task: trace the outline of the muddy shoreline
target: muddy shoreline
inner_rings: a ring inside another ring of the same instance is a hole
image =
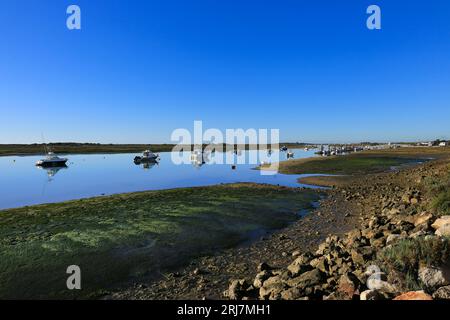
[[[353,203],[345,201],[344,197],[337,191],[332,189],[320,192],[326,192],[326,197],[318,202],[320,206],[287,227],[264,236],[250,245],[229,249],[210,256],[195,259],[186,267],[181,268],[169,274],[162,275],[160,281],[149,283],[136,283],[130,288],[105,296],[106,299],[150,299],[167,300],[192,299],[196,300],[205,299],[224,299],[222,294],[228,287],[230,280],[236,278],[251,277],[260,263],[267,263],[274,267],[281,267],[287,265],[295,255],[313,248],[323,241],[329,234],[342,234],[358,226],[358,213],[361,208]]]

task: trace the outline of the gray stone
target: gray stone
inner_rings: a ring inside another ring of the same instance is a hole
[[[444,300],[450,300],[450,286],[445,286],[440,288],[436,291],[435,291],[433,295],[432,294],[433,299]]]
[[[450,278],[446,273],[444,269],[435,267],[420,267],[418,273],[420,281],[423,283],[428,290],[434,290],[440,287],[445,286],[450,284]]]

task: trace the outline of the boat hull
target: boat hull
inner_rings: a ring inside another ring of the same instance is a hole
[[[65,167],[68,160],[66,159],[61,159],[63,160],[53,161],[38,161],[36,164],[36,166],[43,167]]]

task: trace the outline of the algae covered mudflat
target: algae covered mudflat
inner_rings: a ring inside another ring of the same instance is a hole
[[[265,185],[245,184],[234,184],[125,194],[0,211],[0,298],[52,298],[95,297],[107,290],[130,284],[133,279],[152,279],[164,276],[164,273],[174,270],[196,256],[215,253],[222,249],[234,246],[249,239],[256,231],[281,228],[296,220],[300,211],[309,208],[320,195],[315,191],[302,190]],[[70,265],[79,265],[82,272],[82,291],[69,291],[66,287],[66,268]]]

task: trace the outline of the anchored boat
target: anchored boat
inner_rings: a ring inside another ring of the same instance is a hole
[[[65,167],[68,160],[67,158],[61,158],[56,155],[52,152],[48,152],[45,158],[40,160],[36,162],[36,166],[45,167]]]
[[[159,157],[159,155],[154,153],[149,150],[145,150],[142,156],[137,156],[134,158],[134,162],[137,164],[144,163],[153,163],[158,161]]]

